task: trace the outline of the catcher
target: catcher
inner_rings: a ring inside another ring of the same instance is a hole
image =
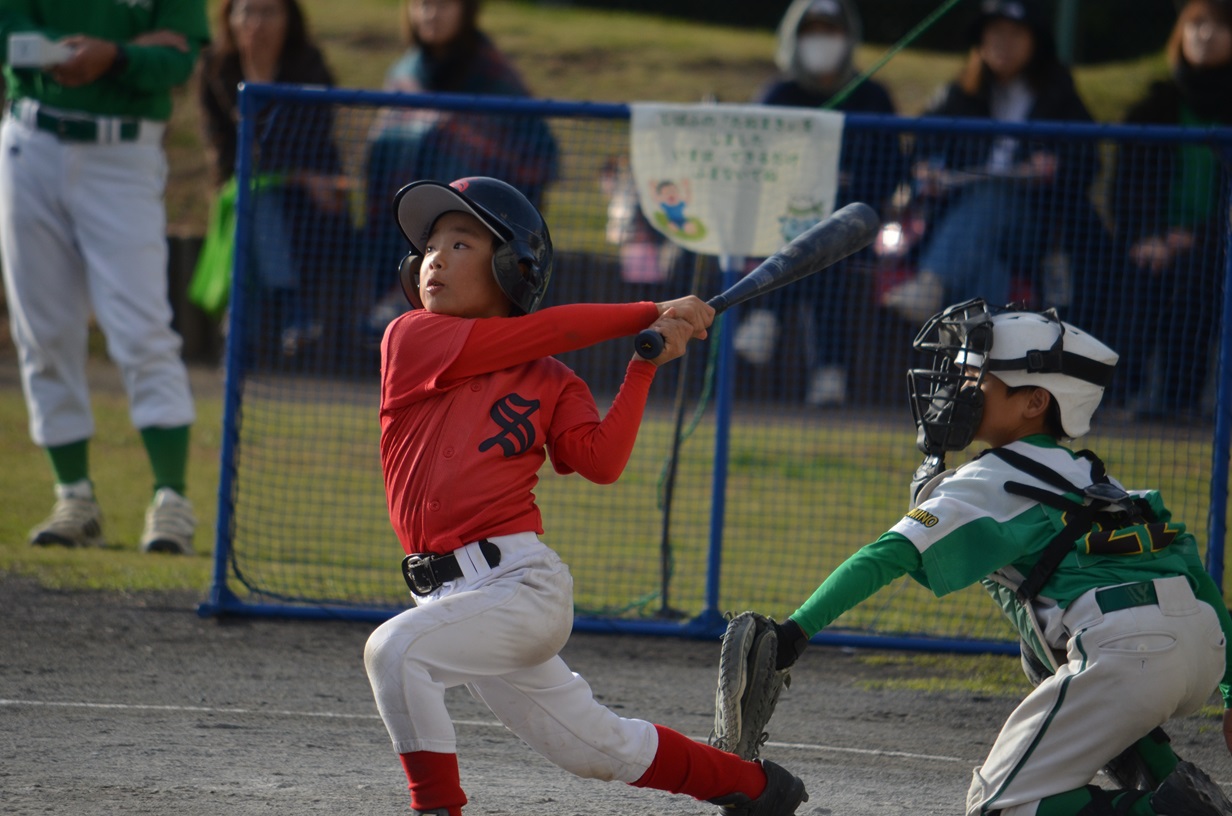
[[[1017,626],[1034,688],[1010,715],[981,766],[974,771],[965,806],[967,816],[1223,816],[1232,810],[1218,785],[1192,764],[1178,759],[1160,728],[1168,720],[1200,709],[1218,685],[1226,707],[1232,699],[1231,620],[1218,588],[1203,567],[1194,536],[1172,517],[1157,490],[1126,491],[1092,451],[1070,451],[1061,441],[1085,435],[1117,362],[1117,354],[1095,338],[1058,319],[1056,313],[995,309],[978,299],[954,305],[927,321],[913,345],[933,358],[932,368],[909,371],[912,406],[925,461],[915,476],[912,509],[887,532],[845,560],[786,621],[729,627],[725,653],[739,642],[748,656],[740,672],[721,673],[715,740],[755,751],[768,713],[760,700],[776,700],[784,674],[818,631],[898,577],[908,574],[940,597],[980,581]],[[1107,765],[1136,768],[1149,784],[1105,790],[1091,783],[1098,771]],[[990,448],[956,470],[944,470],[944,453],[963,449],[976,440]],[[777,656],[772,670],[756,669],[756,657],[769,649]],[[1225,711],[1222,733],[1232,751],[1232,715]],[[725,691],[725,679],[738,675],[741,681]]]

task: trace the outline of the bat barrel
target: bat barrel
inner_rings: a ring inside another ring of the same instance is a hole
[[[871,244],[880,226],[880,219],[870,206],[862,202],[852,202],[814,225],[770,257],[728,289],[707,301],[716,313],[792,283],[834,264]],[[647,359],[653,359],[663,352],[663,339],[655,330],[647,329],[639,333],[635,340],[635,352]]]

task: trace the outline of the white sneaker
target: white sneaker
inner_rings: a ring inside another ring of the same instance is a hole
[[[140,545],[140,551],[187,555],[194,554],[192,543],[196,522],[191,503],[172,489],[164,487],[158,490],[146,513],[144,529]]]
[[[94,497],[92,487],[88,479],[73,483],[54,486],[57,500],[49,517],[31,530],[29,540],[33,546],[100,547],[104,545],[101,510]]]
[[[779,329],[779,319],[773,311],[765,309],[758,309],[750,312],[741,322],[733,338],[733,348],[742,358],[755,365],[764,365],[771,360],[778,339]]]
[[[844,366],[826,366],[815,369],[812,374],[805,400],[809,406],[820,407],[840,406],[846,403],[847,397],[847,372]]]
[[[898,285],[886,292],[882,299],[882,305],[892,309],[905,319],[914,323],[922,323],[942,310],[944,303],[944,284],[940,277],[934,273],[922,270],[912,279]]]

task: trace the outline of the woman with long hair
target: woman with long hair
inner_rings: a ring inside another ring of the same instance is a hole
[[[373,278],[375,304],[366,325],[372,340],[378,342],[385,325],[406,306],[395,272],[406,242],[388,217],[388,204],[403,185],[416,180],[487,176],[500,177],[517,188],[536,206],[541,206],[545,187],[556,173],[557,145],[545,122],[537,117],[472,114],[421,107],[387,107],[380,112],[370,134],[366,174],[367,227],[363,244],[364,266]],[[479,26],[480,0],[407,0],[402,4],[401,25],[405,50],[387,71],[384,90],[415,94],[457,94],[528,97],[532,94],[515,66]]]
[[[910,319],[923,320],[945,304],[980,296],[993,303],[1009,302],[1016,273],[1031,279],[1058,224],[1090,209],[1085,196],[1098,165],[1093,145],[1078,143],[1061,152],[1055,143],[1023,140],[1012,136],[919,138],[914,176],[917,194],[941,201],[940,213],[923,248],[917,277],[889,291],[882,302]],[[1027,0],[987,0],[969,30],[970,52],[958,77],[946,86],[924,115],[987,119],[999,122],[1069,121],[1088,122],[1092,119],[1076,89],[1070,71],[1060,62],[1042,9]]]
[[[1226,259],[1225,248],[1228,219],[1228,156],[1221,159],[1210,147],[1193,143],[1164,148],[1143,143],[1126,143],[1119,152],[1111,204],[1126,257],[1126,278],[1113,290],[1120,295],[1107,303],[1110,328],[1120,322],[1125,336],[1120,339],[1130,407],[1145,415],[1210,414],[1213,403],[1203,395],[1217,329]],[[1170,76],[1151,85],[1145,95],[1130,107],[1124,120],[1129,125],[1232,126],[1232,3],[1225,0],[1189,0],[1183,4],[1165,48]]]
[[[279,328],[282,351],[290,356],[321,337],[324,329],[313,303],[338,300],[321,285],[331,269],[346,263],[350,232],[345,177],[333,134],[333,108],[325,105],[276,105],[262,114],[257,130],[252,169],[262,182],[254,186],[256,230],[250,260],[270,306],[271,321]],[[299,0],[224,0],[217,11],[215,40],[202,54],[197,89],[208,158],[216,192],[216,204],[235,201],[234,178],[238,148],[239,86],[243,83],[285,83],[332,86],[335,78],[318,46],[312,41]]]

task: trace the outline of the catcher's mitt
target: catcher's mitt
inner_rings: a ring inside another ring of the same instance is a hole
[[[709,741],[710,745],[749,760],[755,759],[769,736],[765,729],[772,715],[783,688],[790,683],[789,669],[776,670],[778,643],[774,620],[753,611],[745,611],[732,617],[723,636],[716,696],[714,728]]]

